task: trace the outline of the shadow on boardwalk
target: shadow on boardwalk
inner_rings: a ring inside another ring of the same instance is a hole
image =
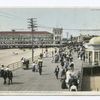
[[[18,85],[23,84],[25,83],[22,82],[13,82],[13,85],[18,84],[16,85],[20,84]]]

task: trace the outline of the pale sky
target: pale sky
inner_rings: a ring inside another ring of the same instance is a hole
[[[62,27],[64,29],[100,29],[100,9],[94,9],[96,8],[91,9],[87,8],[55,8],[4,8],[0,8],[0,31],[3,31],[15,29],[27,29],[28,23],[27,24],[28,20],[26,19],[31,18],[37,18],[37,25],[42,27],[40,28],[37,29],[39,30],[48,31],[52,31],[52,28],[55,27]],[[66,33],[77,35],[81,33],[84,34],[99,34],[100,32],[85,32],[87,31],[82,32],[78,31],[74,31],[64,30],[63,32],[63,36],[67,37]],[[44,26],[47,27],[52,27],[50,28],[44,28]]]

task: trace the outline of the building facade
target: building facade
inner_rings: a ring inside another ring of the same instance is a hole
[[[62,35],[63,29],[61,28],[55,28],[53,29],[54,39],[54,44],[61,44],[62,39]]]
[[[32,35],[33,37],[33,43],[34,45],[49,44],[53,44],[53,34],[50,33],[45,31],[38,31],[31,33],[33,32],[25,31],[4,31],[6,32],[2,31],[4,32],[0,32],[0,44],[1,48],[3,46],[13,47],[11,46],[18,46],[22,45],[20,46],[27,45],[25,46],[32,45]]]
[[[86,47],[85,54],[85,61],[90,64],[92,65],[96,65],[100,66],[100,37],[96,37],[92,38],[89,42],[85,47]]]

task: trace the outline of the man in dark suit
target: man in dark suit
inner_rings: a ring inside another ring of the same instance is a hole
[[[8,78],[8,83],[9,85],[13,83],[12,82],[13,74],[11,70],[8,70],[8,74],[7,72],[8,76],[7,74]]]
[[[58,79],[59,69],[58,65],[57,67],[56,67],[54,72],[57,79]]]
[[[4,70],[3,75],[2,76],[4,80],[4,84],[6,84],[7,74],[7,70]]]

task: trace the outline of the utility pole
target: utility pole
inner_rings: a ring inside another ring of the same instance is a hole
[[[43,53],[43,39],[41,40],[42,46],[42,55]]]
[[[36,21],[37,23],[36,18],[30,18],[27,20],[29,20],[28,24],[29,23],[28,27],[29,26],[28,28],[30,28],[32,33],[32,63],[34,60],[34,49],[33,44],[34,46],[34,39],[33,41],[34,36],[34,32],[37,27]]]

